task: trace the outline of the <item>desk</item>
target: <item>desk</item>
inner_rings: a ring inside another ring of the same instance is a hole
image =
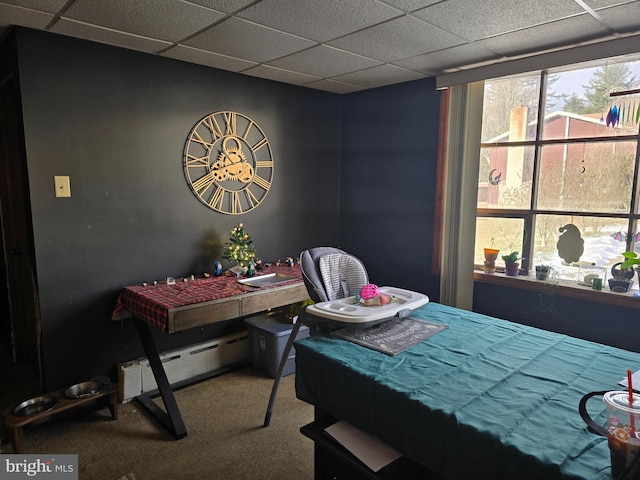
[[[385,441],[409,459],[448,479],[482,478],[503,479],[611,479],[609,452],[606,439],[588,431],[578,412],[578,405],[583,393],[602,390],[624,390],[616,383],[625,377],[627,369],[640,370],[639,354],[433,303],[413,312],[414,316],[449,325],[448,329],[393,357],[326,335],[306,338],[296,342],[296,395],[335,418],[347,421]],[[594,400],[588,403],[591,417],[603,426],[606,422],[603,401]]]
[[[163,400],[166,412],[159,407],[145,394],[135,398],[151,413],[178,439],[185,437],[187,433],[184,423],[149,328],[156,327],[168,334],[237,318],[306,300],[309,296],[303,283],[300,267],[292,266],[272,266],[258,273],[263,274],[277,273],[293,277],[290,281],[264,286],[257,288],[239,284],[236,278],[227,276],[203,278],[184,281],[178,278],[175,285],[168,285],[164,282],[153,285],[135,285],[124,287],[119,296],[112,317],[113,321],[133,317],[136,323],[136,327]]]

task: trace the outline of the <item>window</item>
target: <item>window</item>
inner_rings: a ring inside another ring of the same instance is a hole
[[[528,269],[540,264],[552,265],[560,279],[577,279],[579,265],[596,265],[610,269],[612,265],[622,260],[622,252],[632,250],[640,252],[638,139],[640,107],[640,61],[609,61],[600,64],[485,81],[478,190],[474,261],[480,269],[484,261],[483,248],[490,247],[500,249],[502,255],[517,250],[524,259],[520,266]],[[584,243],[584,251],[577,260],[559,253],[557,246],[565,226],[570,224],[577,226]]]

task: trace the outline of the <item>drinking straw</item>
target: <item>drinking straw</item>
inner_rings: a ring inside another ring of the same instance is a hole
[[[633,409],[633,396],[632,377],[632,373],[630,369],[628,369],[627,372],[628,385],[629,407]],[[630,422],[631,432],[632,436],[635,436],[635,417],[634,413],[631,413],[630,418]]]

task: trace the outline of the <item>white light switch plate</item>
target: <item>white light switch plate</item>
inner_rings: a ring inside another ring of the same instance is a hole
[[[54,176],[55,194],[56,197],[71,197],[70,186],[70,181],[69,176]]]

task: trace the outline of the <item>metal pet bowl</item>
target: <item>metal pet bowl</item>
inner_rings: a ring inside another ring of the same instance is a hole
[[[31,416],[51,410],[57,405],[58,400],[52,396],[38,396],[22,402],[15,407],[13,411],[14,415],[22,417]]]
[[[104,388],[104,384],[99,382],[91,381],[87,381],[76,384],[68,388],[65,392],[65,397],[72,399],[78,399],[90,397],[95,395],[101,392]]]

